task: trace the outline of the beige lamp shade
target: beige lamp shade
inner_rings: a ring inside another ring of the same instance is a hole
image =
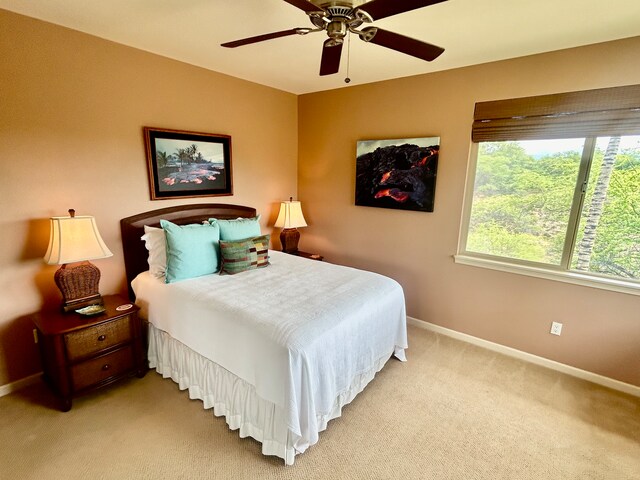
[[[306,227],[307,225],[303,215],[300,202],[291,200],[281,203],[279,214],[274,225],[276,227],[287,229],[293,228]]]
[[[54,217],[50,219],[51,227],[49,246],[44,257],[46,263],[52,265],[59,265],[95,259],[107,258],[113,255],[103,241],[98,230],[93,216],[69,216],[67,217]]]

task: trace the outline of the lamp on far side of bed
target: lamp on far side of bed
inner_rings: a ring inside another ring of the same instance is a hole
[[[69,209],[69,217],[54,217],[50,218],[51,228],[49,245],[44,258],[45,262],[50,265],[61,265],[54,275],[55,281],[63,296],[62,310],[66,312],[91,305],[100,304],[102,300],[99,290],[100,270],[87,260],[107,258],[113,255],[103,241],[98,230],[93,216],[75,216],[75,210]]]
[[[288,253],[294,253],[298,251],[298,245],[300,234],[297,228],[308,226],[302,212],[300,201],[293,201],[291,196],[289,201],[282,202],[280,208],[279,214],[274,225],[276,227],[282,228],[280,239],[282,246],[282,251]]]

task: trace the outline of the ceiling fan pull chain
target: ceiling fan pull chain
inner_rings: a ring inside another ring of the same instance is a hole
[[[351,36],[351,32],[348,32],[347,43],[347,73],[346,77],[344,81],[348,84],[351,80],[349,77],[350,57],[350,50]]]

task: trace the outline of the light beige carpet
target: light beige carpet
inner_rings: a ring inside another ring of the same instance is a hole
[[[54,411],[51,395],[43,385],[35,385],[0,399],[0,479],[24,479],[367,479],[537,479],[593,479],[640,479],[640,399],[635,398],[442,336],[411,327],[407,364],[392,359],[373,381],[320,436],[320,442],[298,457],[294,466],[286,467],[278,458],[261,456],[259,444],[251,439],[241,439],[198,401],[192,401],[171,382],[150,371],[143,380],[132,379],[76,400],[70,413]]]

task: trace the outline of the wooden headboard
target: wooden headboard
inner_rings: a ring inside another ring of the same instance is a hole
[[[140,273],[149,269],[148,262],[148,252],[141,238],[144,234],[144,225],[159,227],[161,218],[179,225],[198,223],[213,217],[221,219],[232,219],[240,217],[249,218],[257,216],[255,208],[228,204],[191,204],[158,209],[121,219],[120,223],[126,274],[130,298],[135,298],[130,282]]]

